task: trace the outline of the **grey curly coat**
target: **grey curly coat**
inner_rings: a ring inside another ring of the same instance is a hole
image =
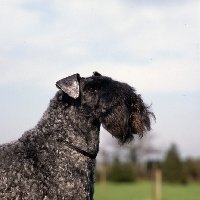
[[[42,118],[34,128],[24,133],[21,138],[14,142],[4,144],[0,146],[0,200],[92,200],[94,191],[95,158],[99,150],[99,133],[101,124],[109,132],[122,144],[130,142],[133,138],[133,134],[138,134],[142,137],[145,132],[151,129],[150,119],[153,114],[143,102],[140,95],[136,94],[135,90],[127,84],[115,81],[108,77],[103,76],[95,71],[92,77],[83,78],[78,74],[62,79],[55,84],[60,89],[50,103]]]

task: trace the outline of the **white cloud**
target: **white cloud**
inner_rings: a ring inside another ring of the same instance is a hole
[[[89,76],[93,71],[98,70],[103,74],[110,76],[122,81],[126,81],[142,90],[162,92],[179,91],[183,92],[200,90],[198,82],[200,73],[199,66],[199,28],[200,24],[199,19],[199,10],[198,3],[194,1],[187,1],[179,5],[170,3],[159,7],[147,5],[141,6],[139,2],[135,1],[131,2],[113,1],[53,1],[47,5],[39,1],[34,2],[34,6],[27,6],[30,2],[19,0],[14,3],[8,1],[0,7],[0,17],[5,20],[0,22],[1,27],[0,50],[0,65],[1,71],[0,86],[5,84],[38,80],[38,76],[41,77],[39,81],[45,85],[50,84],[50,82],[60,76],[67,75],[78,72],[84,76]]]
[[[160,63],[154,63],[146,65],[147,66],[132,65],[125,63],[121,64],[105,62],[97,63],[92,63],[79,67],[80,74],[84,76],[88,76],[88,70],[90,74],[97,69],[102,75],[110,76],[117,80],[128,83],[134,87],[140,92],[162,92],[160,93],[169,92],[192,92],[199,91],[200,87],[198,83],[199,81],[200,69],[198,66],[192,67],[186,64],[183,66],[178,63],[167,63],[160,65]],[[87,74],[85,71],[87,68]]]
[[[0,14],[1,22],[0,20],[1,30],[1,38],[0,42],[4,44],[4,46],[8,46],[6,42],[9,42],[9,44],[14,46],[18,41],[19,43],[19,39],[23,40],[23,37],[27,37],[27,35],[31,35],[34,31],[34,27],[36,27],[39,19],[39,16],[35,13],[28,11],[25,10],[20,6],[22,1],[18,0],[14,1],[9,1],[9,0],[1,4],[0,9]]]

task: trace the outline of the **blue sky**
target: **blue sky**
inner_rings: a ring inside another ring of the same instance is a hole
[[[0,123],[1,128],[0,143],[8,142],[17,139],[27,130],[33,127],[41,117],[51,99],[57,90],[54,83],[59,79],[78,72],[82,76],[91,76],[93,71],[98,71],[104,75],[109,76],[120,81],[126,82],[136,88],[148,104],[152,104],[152,108],[155,113],[157,120],[150,134],[155,135],[154,144],[163,151],[168,148],[171,143],[175,142],[178,146],[182,157],[192,156],[200,157],[200,107],[200,86],[199,82],[200,72],[200,4],[198,0],[171,1],[145,0],[126,0],[94,1],[90,0],[80,1],[76,0],[70,1],[58,0],[42,1],[8,0],[0,3],[0,95],[0,110],[1,114]],[[102,148],[108,134],[102,129],[101,140]]]

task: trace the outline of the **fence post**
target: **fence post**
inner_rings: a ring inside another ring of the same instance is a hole
[[[155,200],[162,200],[162,173],[160,169],[155,169]]]

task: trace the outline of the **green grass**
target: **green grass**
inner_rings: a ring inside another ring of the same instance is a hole
[[[105,185],[101,185],[98,183],[95,184],[95,190],[94,199],[97,200],[153,200],[153,190],[154,186],[152,182],[137,182],[135,183],[118,184],[110,183],[106,183]],[[200,184],[194,183],[190,183],[186,185],[172,184],[170,184],[164,183],[162,187],[162,192],[163,196],[162,200],[200,200]]]

